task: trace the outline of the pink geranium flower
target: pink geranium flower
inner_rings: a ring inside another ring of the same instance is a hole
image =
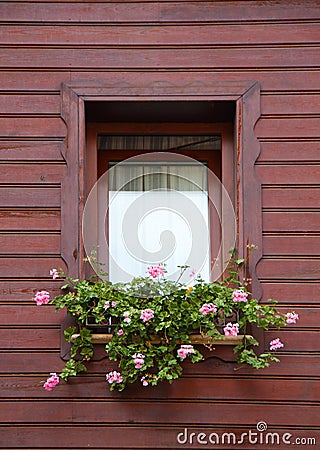
[[[58,273],[57,269],[54,268],[50,270],[50,275],[51,275],[53,279],[59,278],[59,271]]]
[[[294,312],[288,312],[286,315],[286,323],[289,324],[295,324],[299,319],[299,315]]]
[[[241,289],[240,289],[233,291],[233,301],[236,302],[247,302],[247,300],[248,294]]]
[[[284,344],[279,340],[281,339],[277,338],[273,340],[270,343],[270,350],[274,350],[279,349],[284,347]]]
[[[144,387],[148,386],[149,384],[147,380],[146,382],[146,378],[144,376],[141,378],[141,382]]]
[[[223,328],[225,336],[237,336],[239,332],[239,324],[237,323],[233,324],[230,322]]]
[[[214,313],[218,310],[217,309],[214,304],[210,303],[208,304],[206,303],[202,305],[202,306],[199,310],[204,316],[208,315],[210,313]]]
[[[121,372],[113,371],[112,371],[107,374],[106,375],[106,381],[110,384],[114,383],[115,382],[119,384],[120,383],[124,380],[123,379],[120,373]]]
[[[135,366],[136,369],[141,369],[144,363],[144,358],[146,357],[142,354],[140,353],[136,353],[133,355],[133,359]]]
[[[164,275],[165,269],[163,265],[161,264],[156,264],[158,265],[148,266],[147,268],[147,272],[152,278],[156,278]]]
[[[186,345],[181,345],[181,346],[177,351],[178,356],[182,359],[184,359],[186,358],[188,354],[190,354],[194,353],[194,349],[192,345],[190,345],[184,344]]]
[[[57,384],[59,384],[60,379],[58,375],[55,373],[50,373],[50,376],[46,381],[43,386],[47,391],[51,391]]]
[[[127,311],[123,313],[124,318],[124,322],[126,323],[130,323],[131,322],[130,313]]]
[[[40,306],[44,304],[48,304],[50,300],[50,295],[48,291],[42,290],[43,291],[39,291],[35,294],[34,301],[35,301],[37,306]]]
[[[151,309],[144,309],[146,310],[142,310],[140,317],[141,320],[143,320],[143,322],[147,322],[148,321],[154,317],[154,311]]]
[[[117,333],[118,336],[122,336],[124,332],[123,329],[119,329]]]

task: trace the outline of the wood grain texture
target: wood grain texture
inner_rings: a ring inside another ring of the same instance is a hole
[[[60,234],[21,234],[23,233],[16,234],[0,233],[0,251],[2,255],[35,255],[40,254],[44,255],[47,254],[60,255]]]
[[[11,161],[23,161],[21,162],[30,161],[37,161],[41,162],[46,161],[63,161],[62,154],[62,149],[63,145],[62,142],[51,141],[37,141],[33,138],[32,142],[20,140],[19,141],[9,140],[0,140],[0,161],[6,162]]]
[[[67,67],[75,69],[94,69],[111,68],[124,70],[129,67],[136,69],[160,68],[183,69],[187,67],[207,69],[213,64],[213,68],[220,69],[227,68],[231,69],[240,68],[256,68],[257,65],[263,68],[275,67],[279,68],[294,67],[311,68],[320,65],[319,47],[305,47],[302,52],[300,48],[290,47],[284,47],[234,48],[230,47],[222,48],[201,47],[195,52],[193,48],[181,48],[177,46],[172,48],[150,47],[142,49],[137,47],[132,49],[124,47],[114,48],[50,48],[35,47],[19,48],[0,48],[0,56],[3,68],[13,68],[18,69],[29,68],[59,69]]]
[[[25,194],[20,190],[19,193],[17,188],[12,188],[8,189],[0,188],[0,192],[3,192],[2,203],[9,189],[10,191],[9,204],[19,204],[19,209],[4,209],[0,210],[0,227],[1,231],[52,231],[60,231],[60,210],[44,209],[34,209],[31,207],[38,207],[42,196],[35,196],[32,191]],[[49,196],[47,191],[43,193],[45,198],[42,202],[47,206],[51,204],[60,207],[60,206],[56,199],[59,198],[59,192],[57,188],[52,194],[51,190]],[[21,203],[30,208],[28,209],[21,209]],[[37,201],[31,201],[35,197]],[[52,202],[50,199],[52,196]]]
[[[285,232],[289,233],[296,232],[303,232],[308,233],[319,232],[320,228],[320,214],[317,210],[313,211],[292,211],[286,209],[278,211],[276,210],[270,211],[267,210],[263,212],[263,230],[266,232]],[[317,246],[314,250],[317,252]]]
[[[159,25],[155,24],[151,27],[147,25],[129,25],[113,26],[108,31],[102,26],[92,25],[66,24],[62,26],[42,24],[36,25],[21,24],[17,25],[2,25],[3,36],[2,40],[3,44],[30,45],[38,45],[46,35],[45,45],[49,46],[56,45],[75,46],[84,45],[88,46],[111,45],[127,45],[131,46],[140,45],[224,45],[236,45],[287,44],[289,34],[291,43],[304,44],[312,43],[318,45],[320,38],[319,27],[318,23],[294,23],[268,24],[267,29],[265,24],[253,23],[243,26],[237,24],[205,23],[207,24],[190,26],[185,24]]]

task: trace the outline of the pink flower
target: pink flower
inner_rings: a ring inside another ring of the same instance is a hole
[[[182,359],[184,359],[186,358],[188,354],[194,353],[194,349],[192,345],[190,345],[184,344],[186,345],[181,345],[181,346],[177,351],[178,356]]]
[[[209,304],[205,303],[206,304],[203,304],[199,311],[205,316],[210,313],[214,313],[218,310],[217,309],[214,304],[210,303]]]
[[[236,302],[247,302],[247,300],[248,294],[242,290],[240,288],[239,290],[235,290],[233,293],[233,301]]]
[[[131,321],[130,316],[129,318],[130,313],[127,311],[123,313],[124,318],[124,322],[126,323],[130,323]]]
[[[151,309],[144,309],[146,310],[142,310],[140,317],[141,320],[143,320],[143,322],[147,322],[148,321],[154,317],[154,311]]]
[[[165,269],[163,265],[161,264],[156,264],[158,265],[148,266],[147,268],[147,272],[152,278],[156,278],[164,275]]]
[[[116,371],[112,371],[107,374],[106,375],[106,380],[109,384],[116,383],[122,383],[123,379],[120,373]]]
[[[144,364],[144,360],[145,356],[143,354],[139,353],[133,355],[133,359],[135,366],[136,369],[140,369],[143,365]]]
[[[195,269],[192,269],[189,275],[190,278],[194,277],[195,273],[196,273]]]
[[[122,336],[124,332],[123,329],[119,329],[117,333],[117,336]]]
[[[230,322],[223,328],[225,336],[237,336],[239,332],[239,324],[237,323],[233,324]]]
[[[279,340],[281,339],[277,338],[273,340],[270,343],[270,350],[274,350],[279,349],[284,347],[284,344]]]
[[[288,312],[286,315],[286,323],[289,324],[295,324],[299,319],[299,315],[294,312]]]
[[[50,300],[50,294],[46,291],[42,290],[37,292],[34,298],[35,303],[36,301],[37,306],[40,306],[44,304],[48,304]]]
[[[59,382],[60,381],[59,376],[55,373],[50,373],[50,376],[46,381],[43,386],[47,391],[51,391]]]
[[[148,386],[149,383],[147,382],[144,376],[141,378],[142,385],[145,386],[143,387]]]
[[[110,306],[114,307],[116,306],[116,302],[114,301],[113,300],[110,305],[110,302],[111,301],[106,301],[103,307],[105,309],[111,308],[110,307]]]
[[[53,279],[59,278],[59,274],[57,270],[57,269],[54,268],[50,270],[50,275],[51,275]]]

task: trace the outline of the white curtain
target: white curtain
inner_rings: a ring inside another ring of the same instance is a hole
[[[133,276],[145,276],[147,265],[166,263],[168,278],[175,279],[179,276],[178,265],[187,265],[205,280],[209,282],[210,268],[209,215],[208,206],[207,167],[200,163],[186,163],[182,162],[172,163],[143,163],[122,163],[114,165],[109,171],[109,203],[108,226],[109,258],[109,278],[114,282],[130,281]],[[188,270],[183,281],[190,282]]]

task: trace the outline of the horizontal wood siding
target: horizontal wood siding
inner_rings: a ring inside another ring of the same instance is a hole
[[[239,436],[264,420],[269,430],[300,437],[316,437],[319,445],[319,386],[320,232],[320,8],[318,0],[270,1],[251,0],[205,1],[177,1],[127,0],[102,2],[69,0],[23,1],[0,1],[0,311],[1,316],[0,333],[0,449],[150,449],[204,448],[200,443],[178,444],[177,435],[187,427],[192,432],[234,432]],[[232,348],[206,350],[206,361],[194,366],[186,363],[183,378],[173,384],[149,389],[134,385],[123,393],[109,393],[103,374],[114,366],[102,356],[102,348],[97,349],[98,358],[89,364],[88,374],[61,385],[53,392],[46,392],[41,385],[50,372],[59,372],[64,365],[60,355],[60,325],[65,316],[63,312],[55,313],[52,306],[37,308],[32,299],[37,290],[47,289],[54,295],[59,293],[59,283],[49,278],[50,267],[66,268],[61,252],[61,185],[68,170],[65,155],[67,129],[60,112],[60,87],[62,82],[109,83],[113,85],[171,83],[178,79],[184,83],[230,81],[259,81],[261,88],[261,117],[254,130],[262,148],[255,170],[262,184],[263,257],[258,266],[258,273],[263,289],[262,303],[276,297],[283,311],[296,310],[301,320],[286,330],[265,332],[265,346],[277,336],[286,343],[281,352],[282,362],[257,373],[248,367],[236,371]],[[268,446],[258,443],[255,448],[265,450]]]

